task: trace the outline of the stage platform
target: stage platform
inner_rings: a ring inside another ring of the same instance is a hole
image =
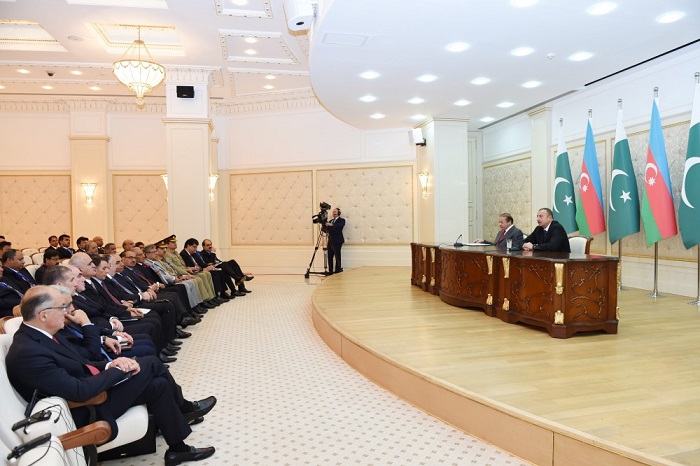
[[[700,465],[700,310],[687,304],[689,298],[670,295],[653,300],[646,291],[632,289],[619,292],[620,322],[618,335],[598,333],[579,334],[567,340],[551,338],[544,330],[506,323],[473,309],[463,309],[444,304],[439,298],[410,285],[411,267],[364,267],[325,278],[313,295],[313,322],[322,340],[354,369],[407,401],[464,431],[537,465],[597,465],[669,464]]]

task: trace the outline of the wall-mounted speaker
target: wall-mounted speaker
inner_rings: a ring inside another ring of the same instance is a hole
[[[287,26],[289,30],[296,31],[307,30],[311,28],[312,21],[314,16],[314,12],[311,0],[284,0],[283,4],[287,19]]]
[[[177,98],[194,98],[194,86],[176,86],[176,92]]]
[[[411,138],[411,143],[417,145],[421,146],[425,146],[426,144],[426,139],[424,138],[423,133],[421,128],[414,128],[409,132],[410,140]]]

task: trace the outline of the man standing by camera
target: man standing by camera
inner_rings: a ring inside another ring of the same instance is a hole
[[[338,208],[334,208],[332,212],[332,219],[325,224],[328,235],[328,255],[329,275],[335,273],[339,273],[343,271],[341,263],[341,249],[344,242],[344,237],[342,231],[346,221],[341,216],[341,210]],[[334,267],[334,257],[335,259],[335,270]]]

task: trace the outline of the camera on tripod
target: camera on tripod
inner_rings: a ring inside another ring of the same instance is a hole
[[[326,224],[328,221],[328,211],[331,207],[331,205],[325,202],[321,202],[319,205],[321,210],[318,214],[312,216],[312,223],[316,224],[320,224],[323,232],[326,232]]]

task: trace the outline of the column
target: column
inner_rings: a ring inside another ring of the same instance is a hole
[[[538,210],[543,207],[551,207],[551,195],[553,180],[553,157],[551,153],[552,141],[552,114],[551,107],[541,107],[527,114],[531,120],[531,146],[532,150],[531,163],[531,187],[532,199],[531,197],[532,218],[534,219]]]

